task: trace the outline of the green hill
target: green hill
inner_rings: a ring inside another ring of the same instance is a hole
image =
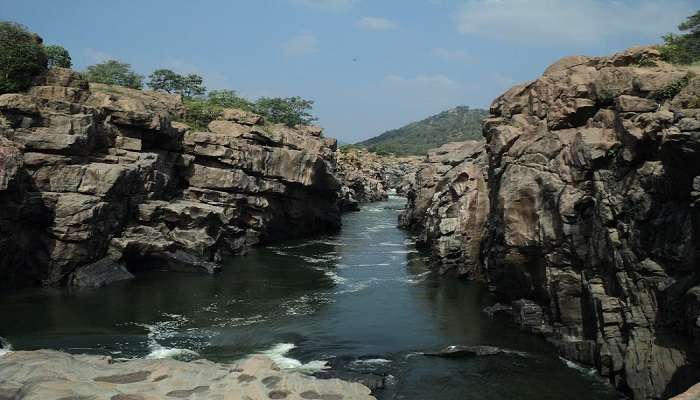
[[[376,137],[358,143],[353,146],[365,148],[375,153],[393,153],[397,155],[421,155],[426,154],[428,150],[449,142],[481,138],[481,121],[488,115],[488,111],[481,109],[471,109],[466,106],[459,106],[420,121],[411,123],[403,127],[388,131]]]

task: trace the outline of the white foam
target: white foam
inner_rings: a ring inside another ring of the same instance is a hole
[[[315,360],[307,363],[303,363],[296,359],[285,356],[293,349],[297,346],[291,343],[280,343],[267,350],[261,352],[259,353],[271,358],[279,368],[309,373],[321,371],[328,368],[328,365],[326,361]]]
[[[0,338],[0,357],[1,357],[8,354],[13,351],[12,350],[13,348],[11,344],[5,339],[1,337]]]
[[[179,348],[168,348],[158,345],[154,346],[149,346],[151,351],[146,357],[148,359],[162,359],[166,358],[181,359],[191,359],[199,357],[199,353],[192,350]]]
[[[568,367],[576,370],[587,375],[596,375],[597,371],[593,368],[591,367],[587,367],[566,359],[560,356],[560,360]]]
[[[374,366],[381,366],[386,365],[391,363],[393,361],[389,360],[380,358],[377,358],[373,359],[368,359],[356,360],[352,362],[353,365]]]
[[[284,310],[286,315],[291,316],[301,316],[313,314],[316,310],[316,306],[323,304],[328,304],[333,302],[333,300],[323,296],[320,294],[308,294],[283,302],[281,305]]]
[[[219,327],[227,327],[225,328],[236,327],[247,326],[268,321],[260,314],[248,317],[237,317],[233,318],[223,317],[216,319],[216,326]]]

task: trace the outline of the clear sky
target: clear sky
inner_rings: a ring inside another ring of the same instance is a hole
[[[315,101],[315,114],[328,135],[345,142],[355,142],[458,105],[487,108],[492,99],[517,82],[533,79],[560,57],[573,54],[604,55],[635,45],[657,43],[661,34],[676,30],[676,26],[700,7],[700,0],[259,0],[65,0],[0,0],[0,19],[18,21],[41,35],[47,44],[61,44],[70,51],[76,69],[111,58],[130,63],[139,73],[147,75],[156,68],[169,68],[182,73],[199,73],[209,89],[231,88],[248,97],[298,95]]]

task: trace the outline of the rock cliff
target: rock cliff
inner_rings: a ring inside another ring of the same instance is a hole
[[[67,284],[99,286],[114,280],[129,278],[131,272],[147,268],[215,272],[223,255],[243,253],[248,246],[273,240],[339,229],[340,219],[336,202],[340,185],[335,175],[335,139],[324,138],[319,127],[292,128],[264,122],[260,116],[233,109],[225,110],[221,118],[212,122],[207,131],[196,131],[184,124],[173,122],[184,111],[179,97],[101,85],[90,85],[70,70],[52,68],[28,93],[0,95],[0,273],[4,285]]]
[[[404,225],[418,230],[420,239],[432,247],[441,265],[453,266],[469,276],[483,276],[503,299],[514,301],[515,318],[531,330],[546,333],[556,340],[564,357],[596,366],[602,375],[636,399],[661,399],[677,394],[700,379],[698,352],[700,348],[700,213],[697,206],[700,195],[700,78],[690,69],[664,64],[654,48],[637,48],[609,57],[567,57],[550,66],[539,79],[514,87],[495,100],[483,125],[485,144],[455,144],[431,153],[432,161],[420,173],[410,195],[410,206],[402,220]]]

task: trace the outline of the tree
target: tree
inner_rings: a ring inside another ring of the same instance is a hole
[[[42,40],[38,35],[28,32],[25,27],[16,23],[7,21],[0,21],[0,94],[22,91],[30,86],[34,78],[46,70],[47,62],[46,54],[42,44]]]
[[[208,93],[207,98],[208,103],[212,105],[224,108],[236,108],[251,111],[254,109],[254,104],[239,95],[233,90],[215,90]]]
[[[179,92],[183,97],[192,97],[202,95],[206,92],[206,88],[203,85],[203,78],[196,74],[189,74],[181,78],[181,84]]]
[[[181,76],[171,70],[167,69],[156,69],[149,77],[149,82],[147,83],[150,88],[157,91],[164,91],[168,93],[175,93],[180,86],[180,80]]]
[[[45,49],[48,60],[48,67],[51,68],[57,67],[66,68],[71,68],[72,62],[69,52],[63,47],[58,45],[50,45],[45,47]]]
[[[203,78],[197,74],[180,75],[168,69],[157,69],[149,77],[148,86],[155,90],[160,90],[169,93],[176,93],[188,98],[202,95],[207,91],[203,85]]]
[[[313,101],[304,99],[299,96],[285,98],[277,98],[261,97],[255,104],[255,112],[264,116],[269,122],[283,123],[291,127],[298,125],[308,125],[317,119],[310,114],[313,106]]]
[[[680,31],[689,33],[681,34],[674,34],[670,33],[663,36],[664,44],[661,48],[662,58],[669,62],[679,64],[691,64],[700,60],[700,10],[694,14],[688,17],[685,22],[681,23],[678,27]]]
[[[130,64],[120,62],[116,60],[109,60],[99,64],[88,66],[85,75],[88,81],[98,83],[123,86],[135,89],[141,89],[143,85],[143,77],[132,70]]]

